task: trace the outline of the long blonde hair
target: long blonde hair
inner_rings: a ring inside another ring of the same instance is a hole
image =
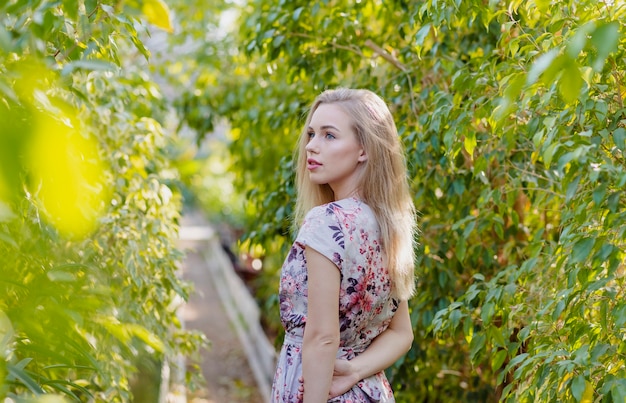
[[[417,228],[416,214],[410,193],[405,155],[392,115],[385,102],[377,95],[369,90],[338,88],[325,91],[318,96],[310,108],[296,151],[296,177],[297,195],[295,214],[295,225],[299,227],[307,212],[313,207],[334,201],[333,191],[328,184],[319,185],[311,182],[307,170],[307,157],[305,148],[308,141],[307,129],[310,124],[312,116],[320,104],[337,104],[352,118],[353,129],[357,139],[364,149],[367,157],[358,188],[360,197],[373,211],[380,227],[382,240],[387,258],[387,264],[393,287],[394,296],[401,299],[409,299],[415,291],[414,266],[414,247]]]

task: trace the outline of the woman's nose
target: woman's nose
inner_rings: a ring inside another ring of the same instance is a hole
[[[307,144],[305,148],[306,151],[312,152],[316,152],[318,148],[317,145],[317,139],[316,141],[317,136],[312,136]]]

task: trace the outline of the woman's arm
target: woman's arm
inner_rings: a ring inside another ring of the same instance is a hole
[[[338,350],[340,337],[339,324],[339,305],[340,271],[329,259],[313,249],[306,247],[305,254],[307,264],[308,298],[307,316],[303,341],[303,363],[304,403],[318,403],[327,402],[332,379],[336,356]]]
[[[329,397],[334,397],[342,394],[349,390],[359,381],[386,369],[393,364],[410,349],[413,341],[413,331],[410,318],[407,301],[401,301],[397,310],[392,319],[388,328],[375,338],[366,350],[351,360],[337,359],[335,365]]]

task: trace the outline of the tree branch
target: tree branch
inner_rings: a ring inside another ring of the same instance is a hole
[[[395,56],[386,51],[381,47],[373,42],[371,39],[367,39],[364,44],[367,47],[373,50],[377,54],[384,59],[404,73],[406,75],[409,88],[409,93],[411,101],[411,110],[416,118],[418,118],[415,98],[414,96],[413,85],[411,77],[408,70],[405,65],[398,60]]]
[[[400,70],[406,73],[407,69],[396,57],[391,54],[387,52],[382,48],[376,44],[370,39],[365,40],[365,45],[371,49],[394,66]]]

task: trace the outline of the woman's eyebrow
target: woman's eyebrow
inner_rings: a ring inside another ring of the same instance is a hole
[[[320,128],[320,130],[332,129],[336,131],[340,132],[340,129],[333,125],[322,125]],[[309,126],[308,129],[310,130],[314,130],[313,127]]]

